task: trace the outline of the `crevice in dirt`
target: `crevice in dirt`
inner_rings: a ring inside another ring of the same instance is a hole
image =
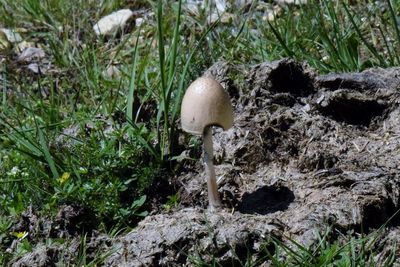
[[[144,193],[148,199],[146,208],[158,213],[162,210],[162,205],[167,201],[168,197],[176,193],[178,189],[181,185],[170,173],[166,171],[162,171],[161,173],[154,178],[151,184],[147,188]]]
[[[377,229],[383,225],[387,223],[387,226],[398,226],[400,221],[400,215],[398,214],[394,216],[398,210],[395,207],[393,203],[390,199],[386,199],[381,202],[374,202],[364,206],[363,211],[363,218],[362,223],[356,231],[367,233],[369,233],[371,229]],[[395,216],[392,218],[390,217]]]
[[[69,237],[77,235],[83,232],[87,233],[88,236],[91,236],[92,232],[98,225],[98,223],[93,212],[86,207],[73,204],[71,205],[65,205],[60,208],[58,213],[53,223],[52,227],[50,231],[49,236],[53,238],[58,238]]]
[[[270,90],[273,92],[289,93],[295,96],[307,96],[315,92],[313,82],[304,72],[303,67],[299,64],[291,61],[285,64],[282,60],[278,67],[272,70],[268,78],[271,84]]]
[[[352,125],[356,125],[369,126],[372,120],[377,117],[382,116],[387,106],[383,103],[375,99],[359,96],[353,95],[343,91],[339,92],[338,91],[326,102],[320,106],[320,110],[323,115],[330,117],[335,120],[339,122],[345,122]]]
[[[250,94],[243,90],[244,93],[241,97],[241,101],[244,107],[239,109],[245,110],[252,106],[262,108],[267,105],[274,104],[291,107],[302,97],[306,97],[312,95],[316,92],[316,88],[314,86],[314,79],[315,73],[308,68],[306,64],[302,64],[290,59],[284,59],[271,62],[263,63],[251,66],[246,75],[246,83],[243,87],[251,89]],[[257,113],[257,109],[253,111]]]

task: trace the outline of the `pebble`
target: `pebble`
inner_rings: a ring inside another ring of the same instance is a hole
[[[28,47],[18,56],[17,60],[20,61],[30,62],[30,61],[44,58],[45,57],[45,53],[41,48],[33,47]]]
[[[275,0],[276,3],[282,5],[302,5],[307,4],[307,0]]]
[[[7,36],[2,32],[0,32],[0,51],[9,51],[7,50],[11,49],[12,45],[7,38]]]
[[[114,65],[110,65],[107,69],[102,72],[104,78],[110,80],[115,79],[119,79],[121,76],[121,72],[118,67]]]
[[[9,42],[12,43],[18,43],[22,41],[22,39],[21,35],[17,32],[13,30],[4,28],[2,28],[1,27],[0,32],[4,33],[4,34]]]
[[[133,16],[133,12],[129,9],[123,9],[116,11],[102,18],[93,26],[93,30],[94,30],[97,36],[111,36],[115,35],[118,31],[118,30],[123,29],[129,19]]]
[[[10,50],[13,46],[13,44],[16,44],[22,41],[22,38],[20,34],[14,30],[4,28],[0,28],[0,51],[6,51]]]
[[[135,25],[136,27],[140,27],[145,21],[145,19],[140,17],[135,20]]]

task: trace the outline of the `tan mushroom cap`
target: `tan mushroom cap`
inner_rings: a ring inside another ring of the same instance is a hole
[[[202,77],[194,81],[188,88],[183,99],[181,109],[181,119],[182,129],[187,132],[198,135],[202,135],[206,126],[219,126],[226,130],[232,127],[233,121],[233,111],[231,102],[229,96],[218,82],[212,78]]]

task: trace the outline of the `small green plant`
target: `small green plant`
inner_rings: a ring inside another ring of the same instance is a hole
[[[177,192],[176,194],[168,196],[167,198],[167,202],[163,205],[163,207],[167,212],[171,210],[173,208],[178,206],[180,200],[180,196]]]

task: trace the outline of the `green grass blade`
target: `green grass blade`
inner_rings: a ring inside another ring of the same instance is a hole
[[[8,122],[7,123],[7,119],[2,119],[0,122],[3,126],[8,128],[12,130],[13,132],[8,133],[7,135],[10,139],[16,143],[20,144],[29,150],[31,154],[38,156],[42,155],[42,151],[40,150],[40,146],[28,135],[23,131],[19,130]]]
[[[166,87],[165,66],[165,54],[163,27],[163,7],[162,0],[158,0],[157,11],[157,32],[158,40],[159,60],[159,64],[161,80],[161,85],[162,89],[163,97],[165,100]]]
[[[274,35],[275,36],[282,47],[287,55],[288,56],[292,58],[295,56],[295,53],[289,49],[282,37],[281,35],[273,25],[267,20],[267,22],[270,28]]]
[[[166,147],[165,146],[167,137],[169,136],[168,131],[169,133],[168,109],[169,104],[167,97],[167,86],[165,68],[165,49],[164,44],[163,21],[163,7],[162,0],[159,0],[157,7],[157,25],[159,56],[159,63],[161,82],[161,93],[162,97],[160,101],[160,109],[163,116],[157,117],[157,125],[159,125],[162,117],[164,119],[164,123],[163,132],[161,136],[161,140],[159,140],[160,146],[161,159],[163,160],[165,152]]]
[[[168,81],[172,81],[174,76],[176,63],[177,57],[177,52],[179,41],[180,36],[179,34],[180,30],[181,18],[181,12],[182,0],[179,0],[178,3],[177,17],[177,21],[174,29],[172,45],[172,53],[170,57],[169,64],[169,68]],[[169,89],[168,97],[170,97],[170,91]]]
[[[2,80],[3,78],[2,89],[2,112],[4,112],[7,107],[7,76],[5,71],[3,72],[2,73],[3,75]],[[1,68],[0,70],[1,72]]]
[[[37,129],[39,137],[40,144],[45,158],[49,166],[51,171],[54,178],[57,179],[59,176],[54,159],[53,158],[51,155],[46,142],[42,129],[39,127],[37,127]]]
[[[179,36],[181,20],[181,10],[182,0],[179,0],[178,4],[177,17],[177,21],[174,29],[174,33],[172,45],[172,54],[171,54],[169,62],[170,62],[169,67],[168,83],[169,83],[167,91],[167,97],[166,95],[167,100],[168,108],[170,108],[170,103],[172,92],[172,88],[174,85],[174,79],[176,71],[176,62],[178,57],[177,55],[177,51],[179,43]],[[171,142],[174,137],[173,135],[174,133],[174,125],[175,119],[172,115],[169,123],[168,123],[171,128],[169,134],[169,144],[168,146],[170,150],[171,148]],[[179,102],[179,98],[174,100]],[[169,118],[164,118],[167,119]]]
[[[398,21],[398,16],[397,18],[391,1],[392,0],[387,0],[388,5],[391,16],[393,27],[395,31],[397,39],[398,44],[400,44],[400,31]]]
[[[133,54],[133,61],[132,66],[130,79],[128,96],[127,103],[126,115],[132,122],[133,120],[133,107],[135,91],[136,76],[136,72],[138,61],[139,56],[138,53],[138,47],[140,34],[140,30],[139,28],[138,33],[136,40],[135,48]]]

